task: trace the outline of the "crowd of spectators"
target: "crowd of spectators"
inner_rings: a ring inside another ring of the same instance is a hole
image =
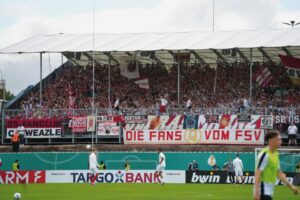
[[[293,86],[282,65],[278,65],[265,63],[271,72],[274,78],[268,86],[263,88],[258,85],[253,80],[253,97],[251,103],[249,98],[250,68],[248,64],[242,63],[238,63],[226,64],[220,63],[215,67],[206,65],[194,64],[182,64],[180,70],[181,75],[180,80],[181,104],[177,103],[177,65],[166,66],[162,64],[147,64],[143,66],[139,66],[140,77],[148,77],[150,89],[141,89],[134,81],[122,76],[118,66],[111,66],[111,102],[109,102],[108,93],[108,66],[97,66],[95,69],[95,108],[105,108],[113,106],[114,101],[119,98],[121,108],[157,108],[157,100],[163,96],[169,101],[168,108],[180,108],[185,106],[186,102],[190,97],[194,108],[224,108],[253,107],[285,107],[296,106],[300,101],[300,89]],[[35,108],[50,109],[87,108],[92,108],[92,67],[88,66],[83,67],[79,66],[64,65],[49,76],[43,87],[43,95],[42,105],[39,104],[39,89],[37,88],[28,93],[19,103],[18,108],[31,110]],[[253,73],[261,66],[258,62],[253,67]],[[73,98],[74,102],[70,106],[70,98]]]

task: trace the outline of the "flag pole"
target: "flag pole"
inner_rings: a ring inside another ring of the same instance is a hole
[[[252,94],[253,84],[253,79],[252,78],[253,74],[252,76],[253,71],[253,67],[252,56],[252,48],[250,48],[250,86],[249,91],[250,89],[249,93],[250,99],[250,104],[252,100]]]
[[[111,51],[110,54],[109,52],[110,56],[108,56],[108,62],[109,66],[108,73],[108,96],[109,106],[110,110],[112,106],[111,105]]]
[[[180,66],[181,68],[180,64],[181,66],[180,55],[180,51],[178,51],[178,55],[177,68],[177,103],[179,108],[180,102]]]
[[[42,102],[43,104],[42,99],[42,76],[43,64],[42,57],[42,53],[40,53],[40,85],[39,94],[39,98],[40,110],[42,107]]]
[[[95,22],[95,0],[93,0],[93,10],[92,29],[93,33],[92,40],[93,40],[92,43],[92,77],[92,108],[93,116],[95,113],[95,43],[95,29],[94,31],[95,26],[93,25],[95,25],[94,20]],[[94,130],[92,133],[92,143],[91,147],[93,148],[94,144]]]
[[[218,71],[218,61],[216,64],[216,68],[214,82],[214,86],[213,91],[215,95],[216,92],[217,81]]]
[[[215,0],[213,0],[213,13],[212,26],[212,30],[214,33],[215,25]]]

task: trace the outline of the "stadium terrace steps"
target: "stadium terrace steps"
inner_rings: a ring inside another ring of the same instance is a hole
[[[204,151],[211,152],[254,152],[254,149],[258,146],[239,146],[217,145],[121,145],[113,144],[115,145],[107,144],[98,144],[94,146],[99,150],[97,151],[155,151],[159,148],[163,149],[163,151],[197,151],[206,152]],[[20,147],[20,152],[62,152],[83,151],[90,151],[86,148],[86,144],[79,144],[77,145],[26,145]],[[12,147],[9,145],[0,146],[0,152],[12,152]]]

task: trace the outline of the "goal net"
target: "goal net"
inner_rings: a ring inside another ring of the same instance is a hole
[[[300,162],[300,149],[286,149],[280,148],[282,149],[278,149],[280,160],[280,167],[283,172],[299,172],[299,169],[297,169],[297,166]],[[255,148],[255,166],[257,166],[257,160],[259,152],[264,148]]]

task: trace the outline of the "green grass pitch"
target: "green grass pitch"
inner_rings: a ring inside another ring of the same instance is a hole
[[[32,184],[24,185],[20,184],[16,185],[0,185],[0,200],[12,200],[14,192],[20,192],[22,195],[22,200],[97,200],[101,199],[106,200],[114,199],[119,200],[193,200],[197,199],[210,200],[242,200],[253,199],[252,195],[253,185],[230,185],[204,184],[206,185],[198,184],[166,184],[162,186],[158,184],[96,184],[96,186],[92,186],[86,183],[87,184]],[[281,186],[277,186],[275,192],[274,200],[295,200],[300,198],[300,197],[292,194],[287,187]]]

